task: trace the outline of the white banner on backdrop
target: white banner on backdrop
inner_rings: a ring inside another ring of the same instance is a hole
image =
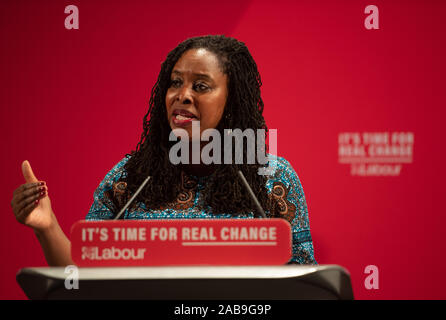
[[[399,176],[403,165],[412,163],[413,159],[414,133],[410,132],[343,132],[338,134],[338,162],[341,164],[351,164],[350,174],[353,176]]]

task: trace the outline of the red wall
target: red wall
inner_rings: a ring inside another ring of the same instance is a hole
[[[138,143],[150,92],[167,52],[187,37],[206,34],[223,34],[236,37],[247,44],[259,67],[264,85],[265,116],[269,127],[278,129],[278,154],[288,159],[301,179],[307,199],[316,258],[320,264],[339,264],[350,270],[356,299],[445,299],[444,287],[445,242],[442,237],[445,222],[444,187],[444,135],[440,130],[445,114],[445,3],[440,1],[225,1],[218,3],[198,0],[193,2],[99,1],[2,1],[0,5],[1,61],[0,129],[2,177],[0,203],[3,221],[0,225],[0,299],[21,299],[25,297],[15,280],[15,274],[21,267],[46,265],[33,231],[15,222],[10,206],[13,190],[23,182],[20,167],[22,161],[28,158],[38,178],[47,181],[54,210],[64,230],[68,233],[73,222],[84,218],[91,204],[93,191],[109,169]],[[352,176],[349,165],[338,161],[338,135],[345,132],[411,132],[414,136],[412,162],[403,164],[398,176]],[[80,30],[66,30],[64,7],[71,4],[79,6]],[[369,3],[379,7],[379,30],[366,30],[364,9]],[[367,290],[364,285],[366,265],[377,265],[379,272],[379,290]]]

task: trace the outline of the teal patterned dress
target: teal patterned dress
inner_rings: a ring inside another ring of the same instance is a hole
[[[316,264],[311,236],[307,206],[302,186],[296,173],[288,161],[280,157],[276,157],[271,160],[276,169],[273,175],[269,176],[266,186],[270,199],[276,202],[273,210],[278,210],[278,215],[287,220],[291,224],[292,232],[292,257],[289,263],[302,264]],[[138,203],[136,209],[126,210],[123,215],[125,219],[187,219],[226,218],[255,218],[253,213],[240,215],[235,217],[230,214],[213,214],[211,208],[203,204],[203,197],[202,193],[208,177],[196,177],[182,173],[182,190],[178,196],[176,201],[159,210],[147,209],[144,203]],[[130,156],[127,155],[110,170],[94,192],[94,200],[85,220],[104,220],[113,218],[125,203],[127,198],[122,197],[126,188],[126,183],[121,180],[127,176],[124,167]],[[270,212],[265,210],[266,215],[270,217]]]

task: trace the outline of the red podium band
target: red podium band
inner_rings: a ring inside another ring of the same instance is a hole
[[[80,221],[73,225],[71,233],[71,252],[73,261],[80,267],[107,266],[202,265],[279,265],[287,263],[291,257],[291,226],[286,220],[279,219],[181,219],[180,220]]]

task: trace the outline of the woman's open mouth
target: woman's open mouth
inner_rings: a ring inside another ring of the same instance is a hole
[[[174,125],[178,126],[183,127],[190,125],[192,121],[197,120],[199,119],[193,114],[185,110],[181,109],[175,109],[172,114],[172,120],[174,124]]]

